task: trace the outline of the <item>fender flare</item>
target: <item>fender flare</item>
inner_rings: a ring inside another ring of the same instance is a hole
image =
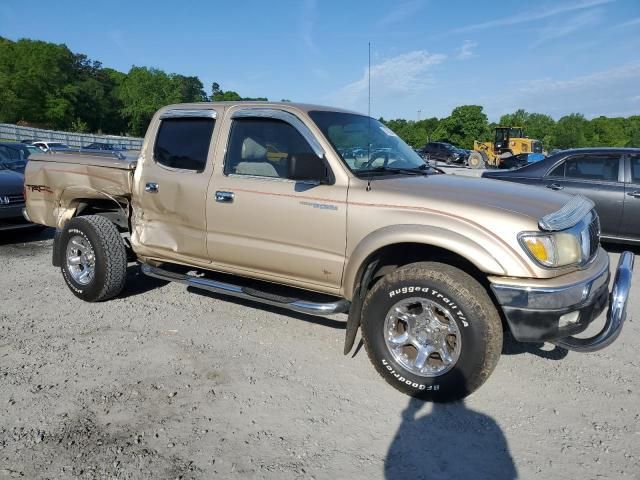
[[[422,244],[441,248],[457,254],[466,259],[488,275],[504,276],[507,270],[489,250],[483,246],[463,235],[448,229],[432,226],[407,224],[384,227],[369,234],[359,243],[347,260],[343,277],[343,293],[346,298],[351,299],[358,282],[361,269],[368,258],[378,250],[395,244],[410,243]],[[494,246],[493,238],[487,236],[487,245]]]

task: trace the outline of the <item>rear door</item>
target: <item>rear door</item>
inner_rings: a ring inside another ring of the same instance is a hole
[[[627,181],[625,189],[623,217],[620,230],[620,236],[636,240],[640,240],[640,155],[631,155],[625,159],[625,176]]]
[[[547,188],[571,194],[581,194],[591,199],[595,204],[595,208],[600,218],[602,235],[612,237],[618,236],[622,217],[625,189],[623,171],[623,158],[618,154],[604,154],[593,153],[585,154],[571,155],[558,165],[544,178],[543,185]]]
[[[144,147],[135,176],[133,199],[134,208],[132,242],[142,246],[142,253],[149,256],[177,258],[185,261],[210,262],[206,247],[206,210],[207,191],[213,168],[211,159],[214,145],[217,111],[212,107],[198,110],[175,109],[163,111],[150,127],[145,143],[149,142],[149,148]]]

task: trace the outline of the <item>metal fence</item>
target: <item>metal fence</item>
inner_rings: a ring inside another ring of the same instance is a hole
[[[130,150],[139,150],[142,145],[143,139],[141,138],[94,134],[74,133],[34,128],[0,123],[0,140],[21,142],[22,140],[45,141],[55,141],[64,143],[73,148],[80,148],[90,143],[99,142],[121,145]]]

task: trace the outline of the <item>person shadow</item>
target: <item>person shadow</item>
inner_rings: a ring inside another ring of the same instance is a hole
[[[487,479],[498,480],[518,479],[516,468],[509,450],[505,436],[498,425],[491,417],[468,408],[463,400],[455,403],[433,403],[429,414],[420,415],[421,408],[429,404],[413,397],[402,414],[402,422],[389,448],[384,467],[385,479],[390,480],[423,479],[428,480]]]

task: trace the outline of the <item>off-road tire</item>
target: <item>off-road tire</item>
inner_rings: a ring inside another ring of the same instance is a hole
[[[77,217],[68,221],[60,236],[60,267],[65,281],[70,290],[78,297],[89,302],[97,302],[109,299],[119,294],[125,285],[127,266],[127,256],[124,242],[115,224],[104,217],[94,215]],[[87,284],[83,285],[75,281],[68,268],[66,256],[67,245],[71,238],[77,235],[82,236],[92,246],[95,256],[95,271],[93,279]]]
[[[477,169],[481,169],[486,167],[487,162],[488,158],[484,152],[472,151],[469,155],[467,160],[467,164],[470,168]]]
[[[502,349],[503,335],[500,317],[485,289],[472,277],[458,268],[445,264],[433,262],[421,262],[402,267],[388,274],[376,283],[365,297],[362,313],[362,333],[367,354],[379,374],[396,389],[408,395],[435,402],[446,402],[462,399],[480,387],[490,375],[497,364]],[[424,297],[453,312],[462,340],[459,357],[452,369],[438,376],[430,377],[415,374],[403,367],[392,355],[385,342],[385,315],[400,300],[411,297]]]

